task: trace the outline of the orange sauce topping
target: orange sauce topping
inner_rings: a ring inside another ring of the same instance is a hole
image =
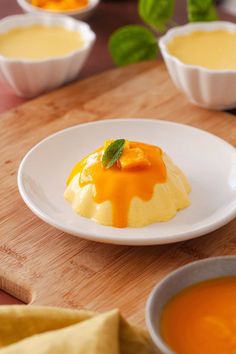
[[[88,6],[88,0],[32,0],[31,3],[34,7],[35,6],[48,10],[60,11],[67,10],[78,10],[87,6]]]
[[[104,151],[104,147],[100,148],[76,164],[71,173],[67,181],[67,185],[70,183],[74,176],[80,173],[79,185],[82,187],[88,184],[95,184],[95,195],[93,196],[96,203],[102,203],[106,201],[111,201],[113,214],[113,226],[118,227],[126,227],[128,223],[128,215],[130,203],[133,197],[138,197],[146,202],[151,199],[153,195],[154,187],[157,183],[165,183],[167,174],[165,165],[162,158],[162,150],[155,146],[137,142],[129,142],[127,141],[121,157],[115,165],[108,169],[105,169],[102,163],[102,158]]]
[[[172,299],[165,307],[162,315],[161,326],[161,330],[163,338],[173,351],[178,354],[236,354],[236,277],[224,277],[199,283],[184,290]]]

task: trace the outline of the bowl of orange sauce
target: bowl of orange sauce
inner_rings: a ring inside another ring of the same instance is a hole
[[[89,17],[94,11],[98,5],[101,0],[17,0],[18,4],[25,12],[32,13],[56,14],[56,15],[60,14],[74,17],[78,19],[83,20]]]
[[[193,262],[178,269],[167,276],[154,288],[147,302],[146,311],[146,320],[147,326],[154,343],[161,353],[166,354],[232,354],[236,352],[236,256],[227,256],[223,257],[215,257]]]

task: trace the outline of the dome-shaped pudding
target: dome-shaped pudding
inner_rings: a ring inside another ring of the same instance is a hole
[[[67,183],[67,187],[64,194],[65,199],[72,203],[72,208],[80,215],[94,220],[100,224],[116,227],[141,227],[156,222],[166,221],[174,217],[178,210],[188,207],[190,203],[189,198],[190,186],[184,174],[160,148],[155,146],[138,142],[131,142],[123,139],[119,139],[114,141],[106,141],[103,147],[101,147],[76,164],[68,178]]]

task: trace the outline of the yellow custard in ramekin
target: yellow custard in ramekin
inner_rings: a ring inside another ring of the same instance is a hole
[[[186,64],[196,65],[215,70],[216,69],[222,70],[227,69],[231,69],[236,70],[236,33],[228,30],[219,29],[210,31],[197,30],[187,34],[177,35],[168,42],[167,46],[168,52]]]
[[[0,55],[1,55],[9,59],[16,59],[39,60],[63,56],[73,52],[84,46],[84,41],[78,31],[72,31],[61,26],[49,26],[36,24],[25,27],[14,28],[5,33],[0,33]]]
[[[236,107],[236,28],[236,24],[222,21],[215,21],[211,22],[200,22],[192,23],[170,29],[159,41],[159,46],[171,78],[176,87],[187,96],[190,102],[208,109],[224,110]]]
[[[82,68],[92,48],[96,37],[95,34],[86,23],[74,19],[68,16],[52,15],[27,14],[10,16],[0,21],[0,75],[15,92],[18,95],[26,97],[33,97],[56,88],[75,79]]]

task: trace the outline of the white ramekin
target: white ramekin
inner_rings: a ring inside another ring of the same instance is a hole
[[[40,60],[14,59],[8,59],[0,54],[0,77],[15,91],[17,95],[27,97],[33,97],[56,88],[76,78],[90,52],[96,38],[95,34],[86,23],[74,19],[70,17],[60,15],[56,16],[49,15],[27,14],[21,15],[10,16],[0,21],[0,33],[5,33],[14,28],[21,28],[30,26],[36,24],[40,24],[48,26],[60,26],[73,31],[79,32],[84,41],[84,46],[67,55]]]
[[[71,16],[78,19],[83,20],[89,17],[94,11],[98,4],[99,4],[100,0],[89,0],[88,2],[88,6],[84,7],[86,8],[72,10],[62,11],[58,11],[48,10],[41,8],[32,5],[30,0],[17,0],[18,5],[26,12],[32,13],[51,14],[55,15],[60,14],[64,15]]]
[[[167,45],[175,36],[184,35],[200,30],[207,31],[211,31],[221,29],[231,31],[236,33],[236,24],[228,22],[218,21],[213,22],[201,23],[193,23],[171,29],[159,40],[159,46],[170,75],[177,88],[185,94],[191,102],[202,107],[219,110],[228,109],[236,107],[236,70],[213,70],[195,65],[185,64],[176,57],[170,54],[168,51]]]

